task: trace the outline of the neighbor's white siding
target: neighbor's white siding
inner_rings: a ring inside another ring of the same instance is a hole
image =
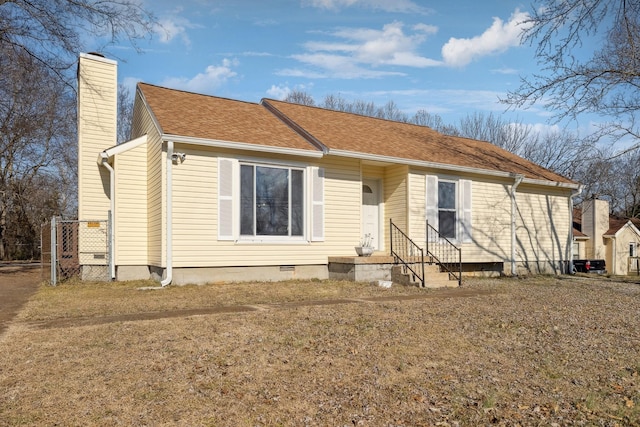
[[[630,251],[629,247],[630,243],[635,243],[635,245],[640,246],[640,237],[631,226],[627,225],[618,231],[613,239],[606,239],[607,245],[611,247],[611,251],[607,252],[606,266],[608,271],[612,274],[618,275],[637,274],[636,270],[635,263],[631,271],[629,270],[630,266]]]

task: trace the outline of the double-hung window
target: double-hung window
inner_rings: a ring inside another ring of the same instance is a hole
[[[471,180],[457,179],[441,179],[434,175],[426,175],[426,186],[425,205],[426,218],[429,225],[439,232],[439,236],[461,243],[467,243],[472,241],[472,199],[471,195],[472,185]],[[437,240],[437,236],[429,233],[429,239]]]
[[[438,215],[439,231],[442,236],[452,240],[456,238],[457,219],[456,198],[456,183],[447,181],[438,181]]]
[[[240,236],[283,236],[292,237],[304,235],[304,175],[302,169],[284,167],[264,166],[249,164],[240,164]]]

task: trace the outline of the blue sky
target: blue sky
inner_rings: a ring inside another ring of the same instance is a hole
[[[547,128],[551,113],[539,104],[527,110],[508,111],[497,99],[518,87],[520,75],[528,75],[538,70],[533,48],[520,42],[521,23],[528,16],[529,4],[510,0],[460,0],[440,1],[384,0],[222,0],[216,1],[188,0],[177,3],[171,0],[147,0],[147,7],[156,14],[163,26],[151,40],[139,44],[145,53],[139,54],[129,47],[117,46],[111,50],[119,61],[119,81],[131,88],[139,81],[185,90],[253,102],[265,97],[281,99],[291,90],[307,91],[318,103],[328,94],[339,95],[349,100],[373,101],[379,107],[391,100],[409,116],[422,109],[441,116],[446,123],[454,123],[461,117],[474,112],[505,114],[508,119]],[[596,118],[590,117],[580,122],[578,130],[585,135]]]

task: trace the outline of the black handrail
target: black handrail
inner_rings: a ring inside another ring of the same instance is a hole
[[[461,249],[457,247],[426,221],[426,249],[427,255],[431,262],[435,262],[443,269],[457,280],[459,286],[461,286],[462,272]]]
[[[415,278],[419,280],[421,287],[425,287],[424,260],[424,250],[417,245],[401,230],[390,220],[390,251],[396,263],[401,263],[404,268],[404,272],[411,271]]]

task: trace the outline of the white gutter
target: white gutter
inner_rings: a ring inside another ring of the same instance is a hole
[[[101,152],[98,160],[98,164],[104,167],[108,170],[110,178],[110,194],[109,196],[110,202],[111,220],[109,224],[109,234],[110,258],[109,262],[110,266],[110,275],[112,280],[116,278],[115,269],[115,172],[112,166],[108,162],[109,157],[105,152]]]
[[[174,140],[183,143],[213,147],[252,151],[277,154],[286,155],[292,155],[315,158],[319,158],[323,157],[323,152],[316,150],[309,150],[284,147],[279,147],[264,145],[249,143],[230,141],[218,140],[201,138],[167,134],[163,134],[161,138],[168,140]]]
[[[569,240],[570,244],[569,255],[569,269],[568,274],[573,274],[574,264],[573,265],[574,254],[574,250],[573,224],[574,198],[581,194],[583,190],[583,186],[581,184],[577,189],[572,191],[571,195],[569,198],[569,215],[570,219],[569,230]]]
[[[524,180],[524,175],[516,174],[514,183],[511,188],[511,275],[515,276],[517,272],[516,267],[516,213],[517,209],[516,194],[516,190],[520,183]]]
[[[330,149],[327,155],[333,155],[342,157],[355,158],[367,161],[372,161],[386,163],[390,163],[434,169],[459,172],[473,174],[506,178],[514,177],[514,173],[510,172],[497,171],[472,167],[447,164],[418,160],[414,160],[389,156],[341,150]],[[531,178],[525,178],[524,175],[516,174],[518,176],[522,176],[522,180],[527,184],[570,189],[574,189],[578,188],[578,184],[543,180]]]
[[[161,286],[164,287],[168,285],[172,282],[172,172],[174,144],[172,140],[167,140],[166,161],[166,275],[165,279],[161,281]]]

